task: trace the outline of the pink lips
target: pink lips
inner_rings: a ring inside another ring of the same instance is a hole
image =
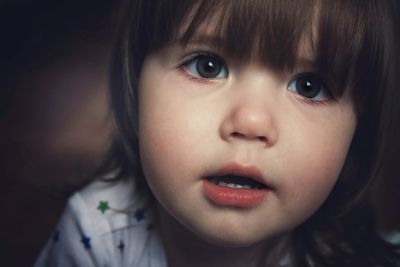
[[[253,189],[231,188],[223,186],[218,185],[211,182],[207,179],[203,179],[203,191],[206,197],[213,203],[220,206],[229,206],[243,208],[249,208],[254,207],[260,204],[263,200],[270,189],[268,187],[259,189]],[[233,163],[227,165],[221,169],[216,173],[212,176],[219,176],[232,175],[248,177],[260,183],[265,183],[265,182],[261,173],[257,168],[253,167],[246,167]]]

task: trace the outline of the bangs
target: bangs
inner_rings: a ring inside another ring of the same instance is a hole
[[[340,97],[346,88],[350,88],[354,99],[358,104],[375,88],[383,77],[382,70],[389,55],[384,55],[385,51],[391,51],[384,46],[390,45],[390,35],[385,35],[384,27],[392,26],[387,25],[389,9],[388,4],[381,0],[359,1],[337,0],[207,0],[198,1],[177,0],[173,1],[149,1],[148,16],[141,14],[147,21],[140,24],[145,28],[140,28],[141,37],[148,35],[146,44],[143,44],[148,53],[163,46],[168,42],[177,40],[185,44],[197,37],[201,28],[210,25],[212,37],[221,41],[217,47],[238,60],[256,60],[278,72],[291,72],[300,66],[305,65],[318,74],[324,80],[334,97]],[[386,32],[393,32],[389,28]]]

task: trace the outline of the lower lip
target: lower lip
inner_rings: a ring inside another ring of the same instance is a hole
[[[217,185],[211,182],[204,178],[203,185],[203,191],[206,197],[213,203],[220,206],[229,206],[241,208],[250,208],[258,206],[262,202],[266,195],[269,189],[260,189],[256,190],[248,189],[238,189],[225,187]]]

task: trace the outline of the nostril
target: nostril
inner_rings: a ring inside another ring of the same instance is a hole
[[[231,136],[235,138],[238,138],[243,139],[241,138],[247,139],[251,139],[258,140],[262,142],[267,142],[268,140],[269,139],[265,136],[253,136],[255,137],[248,136],[239,132],[233,132],[232,134],[231,132]]]
[[[259,136],[258,139],[263,142],[267,142],[267,138],[264,136]]]
[[[234,137],[237,137],[242,138],[243,136],[243,134],[237,132],[233,132],[231,135]]]

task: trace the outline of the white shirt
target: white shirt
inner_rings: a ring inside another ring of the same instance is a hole
[[[91,267],[167,267],[166,258],[159,234],[153,224],[152,208],[146,208],[145,202],[135,198],[133,180],[127,179],[115,182],[103,181],[95,181],[82,190],[74,194],[67,203],[66,209],[55,231],[34,266],[39,267],[70,267],[74,266]]]

